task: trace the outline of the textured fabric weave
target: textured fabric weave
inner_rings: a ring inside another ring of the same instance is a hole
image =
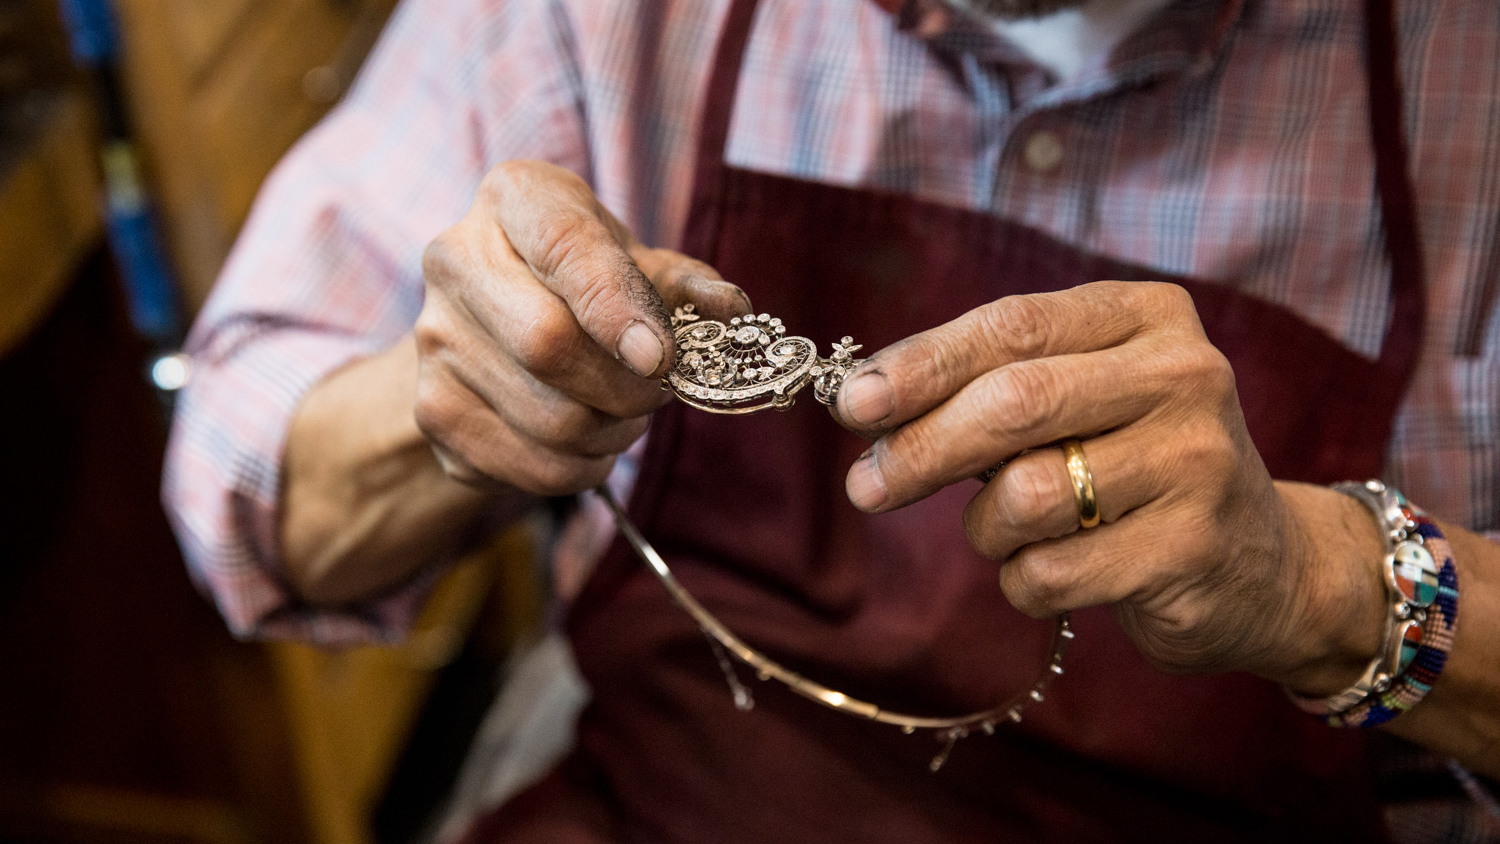
[[[965,19],[920,36],[907,25],[924,18],[920,1],[894,17],[867,0],[764,0],[749,47],[727,157],[738,167],[834,184],[882,189],[1003,216],[1084,248],[1173,273],[1218,281],[1290,307],[1355,350],[1374,356],[1387,321],[1389,276],[1375,194],[1362,62],[1361,3],[1349,0],[1178,0],[1091,71],[1060,86],[987,28]],[[701,101],[725,0],[406,0],[352,93],[274,172],[190,340],[198,375],[180,399],[163,491],[195,577],[213,594],[235,633],[347,642],[395,635],[412,617],[428,577],[381,601],[345,612],[314,612],[297,605],[283,586],[276,549],[278,473],[287,424],[304,391],[334,368],[390,345],[412,327],[422,302],[420,254],[429,239],[462,216],[488,166],[507,159],[540,158],[571,168],[646,242],[675,246],[685,224]],[[1439,518],[1493,534],[1500,526],[1500,278],[1500,6],[1488,0],[1398,3],[1407,128],[1428,273],[1428,321],[1423,358],[1390,443],[1386,479]]]

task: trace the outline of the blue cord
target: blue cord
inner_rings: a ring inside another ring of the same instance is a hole
[[[107,198],[105,209],[107,237],[125,289],[131,321],[137,332],[161,349],[173,348],[180,343],[182,320],[178,294],[169,272],[148,198],[144,190],[126,116],[125,100],[118,82],[117,63],[119,51],[118,26],[110,0],[60,0],[61,17],[67,30],[74,62],[92,73],[102,100],[107,136],[101,153]]]

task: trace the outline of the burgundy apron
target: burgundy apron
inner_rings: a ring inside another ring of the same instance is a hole
[[[754,683],[755,708],[739,713],[702,635],[622,541],[616,542],[573,607],[567,626],[595,700],[581,720],[579,748],[558,772],[487,819],[475,841],[809,842],[1182,841],[1382,840],[1360,733],[1331,730],[1293,708],[1276,685],[1247,675],[1169,677],[1149,667],[1103,607],[1078,613],[1066,673],[1021,725],[961,741],[945,769],[928,773],[938,746],[930,732],[912,735],[821,708],[772,683]],[[724,148],[754,0],[735,0],[710,82],[686,252],[709,261],[767,311],[823,347],[846,332],[873,351],[1003,296],[1061,289],[1100,279],[1170,280],[1191,290],[1207,334],[1233,364],[1249,429],[1273,477],[1319,483],[1378,476],[1393,417],[1414,363],[1423,324],[1423,283],[1400,125],[1389,0],[1369,2],[1371,125],[1393,277],[1393,317],[1379,360],[1368,361],[1287,310],[1218,286],[1092,255],[994,216],[877,192],[845,189],[725,166]],[[658,415],[630,510],[685,586],[743,638],[793,669],[888,708],[944,715],[988,708],[1032,682],[1051,629],[1010,609],[997,585],[996,566],[967,547],[959,513],[978,486],[963,483],[902,511],[870,517],[853,509],[844,493],[844,473],[867,444],[839,427],[806,396],[789,412],[725,418],[673,405]]]

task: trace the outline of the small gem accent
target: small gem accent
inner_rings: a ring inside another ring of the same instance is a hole
[[[1423,631],[1420,625],[1414,621],[1408,621],[1403,623],[1400,633],[1401,642],[1396,672],[1398,676],[1404,673],[1417,655],[1422,643]]]
[[[1396,585],[1409,602],[1419,607],[1429,607],[1437,597],[1438,587],[1438,567],[1431,553],[1419,542],[1408,540],[1398,544],[1394,551],[1394,569]]]

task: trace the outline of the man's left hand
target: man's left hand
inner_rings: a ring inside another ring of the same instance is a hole
[[[846,488],[853,504],[872,513],[904,506],[1007,460],[1003,470],[972,499],[963,516],[969,540],[980,553],[999,561],[1002,591],[1016,607],[1038,618],[1087,606],[1113,604],[1124,629],[1151,662],[1169,671],[1247,670],[1288,679],[1336,646],[1309,639],[1327,625],[1310,621],[1316,605],[1336,591],[1318,564],[1306,524],[1273,482],[1247,432],[1230,364],[1204,334],[1189,293],[1170,284],[1102,282],[1055,293],[1007,297],[883,350],[860,368],[842,389],[837,411],[845,425],[878,440],[850,470]],[[1103,523],[1083,530],[1059,441],[1082,440]],[[1379,583],[1363,571],[1336,575],[1373,600],[1373,611],[1358,610],[1353,642],[1370,641],[1368,660],[1378,641]],[[1337,493],[1308,488],[1316,506],[1336,508],[1344,519],[1369,521],[1369,541],[1379,545],[1371,519]]]

